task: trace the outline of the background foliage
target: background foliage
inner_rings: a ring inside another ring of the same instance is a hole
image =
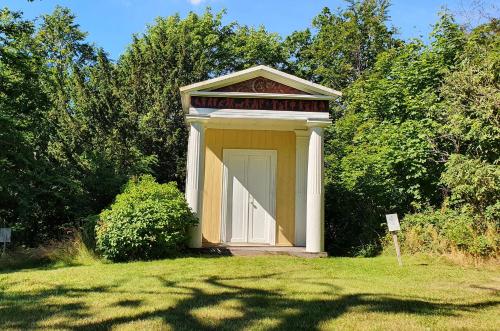
[[[327,246],[332,254],[373,255],[380,250],[384,232],[384,213],[396,212],[405,217],[406,229],[413,237],[405,238],[408,249],[427,246],[420,243],[433,243],[436,251],[460,250],[475,255],[497,255],[500,212],[499,177],[500,125],[499,113],[499,23],[494,18],[479,26],[467,29],[456,23],[451,13],[442,12],[427,42],[417,39],[404,41],[396,38],[396,29],[388,24],[389,0],[349,0],[343,9],[325,9],[311,22],[311,27],[283,38],[260,27],[254,28],[235,23],[222,24],[223,12],[215,14],[209,9],[202,15],[191,13],[183,19],[177,15],[157,19],[144,34],[133,36],[129,46],[117,62],[110,61],[105,51],[89,43],[69,10],[61,7],[40,19],[39,24],[23,18],[22,14],[3,9],[0,14],[0,221],[14,228],[15,241],[31,245],[62,236],[68,227],[78,226],[110,204],[130,177],[148,173],[161,183],[173,181],[182,189],[184,185],[187,133],[180,104],[179,87],[191,83],[258,64],[265,64],[343,91],[343,98],[331,104],[331,114],[335,121],[326,131],[326,206]]]

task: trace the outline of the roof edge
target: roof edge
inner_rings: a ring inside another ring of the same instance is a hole
[[[185,94],[194,91],[225,86],[256,77],[261,76],[271,79],[282,80],[278,82],[286,84],[284,81],[293,82],[293,87],[317,94],[321,94],[338,97],[343,95],[342,93],[336,90],[314,83],[293,75],[280,71],[264,65],[259,65],[250,68],[207,80],[180,87],[181,94]]]

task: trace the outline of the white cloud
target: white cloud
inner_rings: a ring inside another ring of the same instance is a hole
[[[193,5],[198,5],[203,1],[205,0],[187,0]]]

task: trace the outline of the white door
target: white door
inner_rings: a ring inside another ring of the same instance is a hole
[[[275,183],[276,161],[276,151],[260,150],[224,150],[224,170],[223,203],[222,237],[224,242],[233,243],[275,244]]]

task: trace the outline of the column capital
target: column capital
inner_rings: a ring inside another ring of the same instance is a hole
[[[209,117],[205,116],[187,115],[186,118],[186,122],[189,124],[199,124],[204,125],[209,119]]]
[[[296,137],[308,137],[310,133],[308,129],[298,129],[294,130],[294,131],[296,135]]]
[[[332,124],[332,122],[329,118],[328,120],[307,120],[307,122],[306,124],[308,128],[325,128]]]

